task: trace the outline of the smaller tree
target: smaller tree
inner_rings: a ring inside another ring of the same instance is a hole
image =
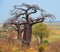
[[[40,23],[33,26],[33,35],[39,37],[40,41],[39,40],[40,43],[38,44],[42,44],[43,43],[43,39],[48,37],[50,33],[50,31],[46,24]]]

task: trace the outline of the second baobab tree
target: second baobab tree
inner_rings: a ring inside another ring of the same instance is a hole
[[[16,29],[20,32],[20,35],[22,35],[21,33],[23,32],[23,38],[22,38],[23,43],[26,43],[27,45],[30,45],[30,42],[31,42],[31,37],[32,37],[32,27],[35,24],[43,22],[46,19],[47,16],[48,18],[53,19],[54,18],[54,15],[51,14],[47,14],[46,11],[38,7],[37,5],[22,4],[23,5],[17,6],[15,5],[11,15],[12,14],[13,16],[10,21],[8,21],[9,24],[14,24],[18,26],[21,28],[20,26],[23,25],[23,31],[19,30],[19,28]],[[35,14],[35,13],[40,16],[34,17],[35,15],[32,16],[32,14]],[[7,24],[7,23],[4,23]],[[37,13],[37,12],[39,12]],[[40,13],[38,14],[38,13]],[[18,36],[19,36],[19,35]],[[20,38],[21,38],[21,37]]]

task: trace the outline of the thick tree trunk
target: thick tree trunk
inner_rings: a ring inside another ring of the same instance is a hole
[[[27,43],[25,44],[30,45],[32,33],[32,26],[28,24],[25,24],[24,26],[24,30],[23,39],[23,43]]]

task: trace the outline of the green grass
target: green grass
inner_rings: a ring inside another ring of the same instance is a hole
[[[48,39],[50,43],[53,42],[58,41],[56,40],[60,40],[60,34],[53,34],[55,35],[50,35],[49,39]]]

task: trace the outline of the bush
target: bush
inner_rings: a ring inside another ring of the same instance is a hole
[[[42,44],[41,44],[38,49],[39,52],[43,52],[46,45]]]
[[[43,44],[48,44],[49,42],[47,39],[43,41]]]

